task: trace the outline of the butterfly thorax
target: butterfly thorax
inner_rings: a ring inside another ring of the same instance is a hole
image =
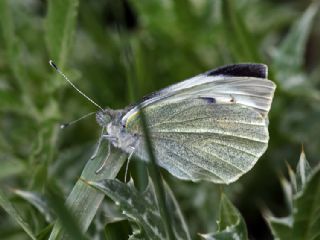
[[[105,109],[105,110],[97,112],[96,117],[97,123],[102,127],[106,128],[108,138],[112,144],[112,145],[125,151],[128,152],[132,146],[134,146],[136,141],[136,137],[126,131],[125,127],[121,124],[121,120],[124,113],[124,111],[123,110],[119,110]]]

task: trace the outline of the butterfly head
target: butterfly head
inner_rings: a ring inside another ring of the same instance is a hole
[[[109,109],[103,109],[105,110],[101,110],[96,113],[96,120],[98,124],[102,127],[108,126],[107,125],[114,119],[114,115],[113,110]]]

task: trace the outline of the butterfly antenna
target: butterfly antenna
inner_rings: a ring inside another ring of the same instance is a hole
[[[78,92],[88,100],[101,110],[104,111],[104,109],[94,101],[85,94],[71,82],[67,76],[60,70],[52,60],[50,60],[49,63],[67,82]],[[82,119],[81,117],[79,120]],[[78,121],[77,119],[76,121]],[[69,123],[68,125],[70,125]]]
[[[79,118],[68,123],[61,124],[60,127],[62,129],[63,129],[69,126],[74,124],[75,123],[76,123],[81,120],[90,116],[96,113],[97,112],[91,112]]]

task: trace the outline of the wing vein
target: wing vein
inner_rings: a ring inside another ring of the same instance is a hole
[[[268,141],[264,141],[260,139],[247,137],[245,136],[236,135],[224,132],[222,133],[223,132],[212,131],[212,129],[201,129],[193,130],[195,129],[190,129],[191,131],[184,130],[184,131],[162,130],[152,131],[152,133],[176,133],[193,134],[202,134],[211,133],[221,135],[229,136],[242,139],[245,139],[257,142],[264,143],[268,143]]]
[[[259,156],[257,156],[251,152],[249,152],[239,148],[237,148],[231,145],[227,145],[215,140],[216,139],[212,139],[214,143],[219,145],[224,146],[228,148],[229,147],[239,151],[245,153],[254,157],[256,158]],[[176,141],[169,138],[157,136],[153,138],[155,138],[165,140],[171,141],[175,141],[176,143]],[[210,152],[204,151],[202,149],[195,147],[199,150],[205,152],[209,154],[211,154]],[[212,156],[216,156],[215,157],[220,159],[221,158],[215,155]],[[193,141],[191,141],[191,143],[195,141],[197,141],[195,140]],[[206,139],[210,138],[211,137],[207,137]],[[239,167],[235,166],[233,166],[237,168]],[[241,171],[244,171],[240,169],[238,169]],[[224,160],[222,159],[221,159],[222,161]],[[228,163],[227,161],[226,163]]]
[[[243,173],[244,171],[233,164],[211,153],[204,151],[200,148],[195,147],[195,149],[200,150],[198,151],[206,153],[223,162],[227,165],[237,170],[238,172]],[[213,166],[212,162],[209,161],[202,156],[196,153],[195,152],[195,151],[188,146],[185,146],[185,147],[192,155],[196,156],[201,159],[208,165],[209,165]],[[217,176],[218,176],[217,173],[213,172],[212,169],[206,169],[201,166],[202,165],[197,164],[194,162],[190,161],[185,158],[184,159],[193,165],[197,166],[212,173]],[[173,150],[167,148],[167,149],[176,155],[181,157],[182,156],[178,155],[172,151]],[[169,140],[169,142],[171,141],[173,142],[177,142],[173,140]],[[223,178],[219,176],[220,180],[221,179]]]
[[[218,178],[224,182],[223,178],[218,175],[210,170],[208,169],[203,168],[203,167],[195,162],[189,160],[185,157],[181,155],[179,155],[171,149],[164,145],[163,147],[169,152],[170,152],[176,156],[184,160],[190,164],[206,171]],[[184,172],[180,166],[177,167]],[[203,173],[199,172],[197,173],[203,175],[204,175]],[[191,176],[188,174],[187,174],[187,175]],[[194,155],[196,155],[195,153]]]
[[[212,142],[219,145],[232,148],[233,149],[234,149],[247,154],[255,157],[259,157],[253,153],[240,148],[238,148],[232,145],[228,145],[224,144],[220,141],[218,141],[214,138],[210,137],[212,136],[208,136],[204,139],[207,139],[211,138]],[[153,137],[155,138],[169,140],[173,140],[165,137],[155,136],[157,137]]]
[[[180,124],[190,122],[197,120],[210,119],[212,119],[212,117],[208,116],[204,117],[202,117],[190,119],[185,120],[181,121],[169,121],[171,122],[166,121],[155,124],[150,126],[149,128],[153,128],[159,126],[161,126],[163,124]],[[213,123],[216,122],[232,123],[236,123],[245,125],[260,126],[265,126],[265,124],[264,123],[260,124],[241,121],[233,120],[232,120],[214,119]],[[171,116],[168,120],[172,119],[173,117],[171,119]]]

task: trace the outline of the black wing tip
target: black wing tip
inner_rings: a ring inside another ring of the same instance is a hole
[[[227,76],[244,77],[248,77],[267,78],[268,76],[268,69],[267,65],[258,63],[242,63],[238,64],[234,64],[228,65],[214,69],[205,73],[208,76],[212,76],[223,75]]]

